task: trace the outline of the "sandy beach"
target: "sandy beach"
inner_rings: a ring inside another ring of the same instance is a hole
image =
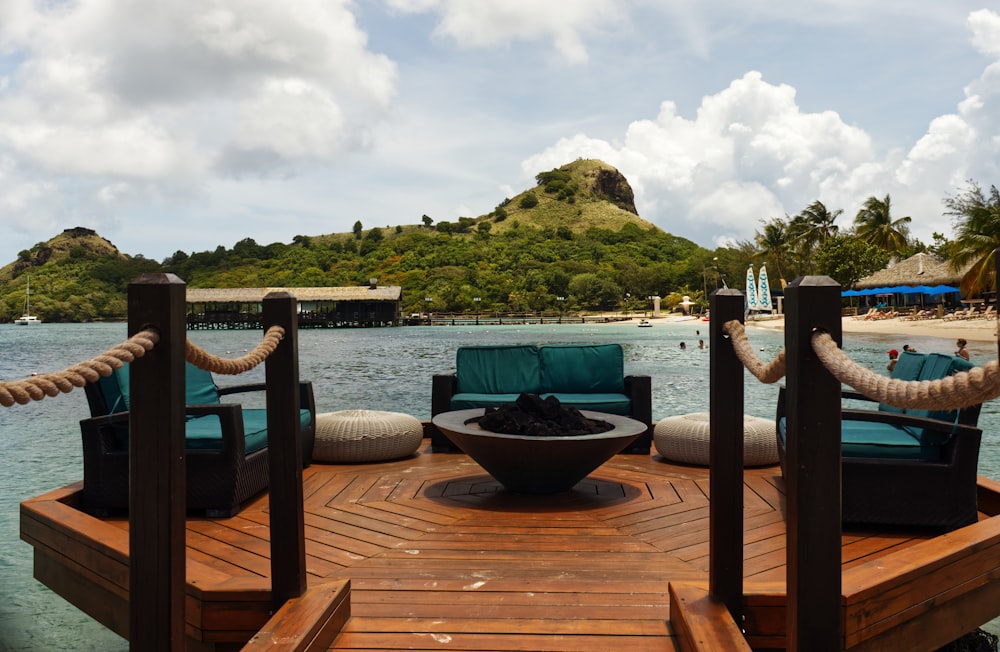
[[[944,338],[954,340],[960,337],[970,342],[995,342],[997,322],[993,319],[944,320],[940,319],[908,320],[897,318],[878,320],[868,320],[845,317],[841,320],[844,333],[892,335],[898,336],[902,342],[909,338],[922,337]],[[779,315],[778,318],[746,322],[748,327],[784,330],[784,319]],[[650,318],[651,323],[674,323],[684,318],[674,315]],[[638,323],[640,316],[630,321]],[[708,324],[699,321],[707,330]]]

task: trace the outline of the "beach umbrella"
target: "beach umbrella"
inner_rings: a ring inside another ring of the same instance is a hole
[[[863,291],[851,289],[851,290],[842,291],[841,296],[844,297],[854,297],[863,296]]]
[[[946,285],[938,285],[932,287],[928,293],[932,294],[955,293],[960,292],[959,288],[954,287]]]

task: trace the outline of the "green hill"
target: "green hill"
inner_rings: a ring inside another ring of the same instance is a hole
[[[428,217],[420,224],[365,229],[359,222],[352,232],[292,237],[291,243],[259,244],[248,237],[227,248],[188,253],[180,251],[160,262],[125,254],[90,229],[73,228],[22,253],[17,260],[0,269],[0,321],[8,321],[21,312],[27,274],[31,275],[32,311],[45,321],[82,321],[125,318],[125,292],[128,282],[145,271],[164,271],[176,274],[192,287],[302,287],[363,285],[375,276],[380,284],[403,286],[403,312],[514,311],[572,311],[620,309],[625,298],[632,303],[627,309],[642,310],[649,295],[701,295],[706,267],[713,265],[713,254],[690,241],[668,234],[637,216],[631,186],[617,170],[599,161],[581,160],[538,174],[536,186],[501,202],[490,214],[435,223]]]

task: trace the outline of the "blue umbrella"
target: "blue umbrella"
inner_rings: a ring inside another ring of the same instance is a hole
[[[929,293],[933,294],[952,293],[956,293],[960,292],[959,288],[954,287],[946,285],[938,285],[931,288]]]
[[[841,296],[844,297],[853,297],[862,296],[862,291],[856,290],[851,289],[851,290],[842,291]]]

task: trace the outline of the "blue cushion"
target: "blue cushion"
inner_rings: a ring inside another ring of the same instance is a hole
[[[185,362],[185,404],[192,405],[211,405],[220,403],[218,391],[210,372],[201,369],[190,363]],[[130,381],[129,364],[125,363],[121,368],[115,369],[110,377],[103,377],[99,379],[99,387],[104,397],[110,413],[120,412],[129,410],[129,399]]]
[[[499,407],[514,403],[521,393],[492,394],[484,393],[471,393],[466,392],[454,394],[451,398],[450,410],[458,410],[489,407]]]
[[[966,371],[974,367],[972,363],[961,357],[937,353],[928,354],[928,359],[925,363],[918,380],[937,380],[954,374],[961,371]],[[951,422],[956,422],[958,415],[958,410],[921,410],[909,409],[906,413],[914,416],[923,417]]]
[[[185,363],[185,404],[190,405],[211,405],[220,403],[219,393],[211,372],[201,369],[190,363]]]
[[[927,357],[925,354],[916,353],[904,351],[899,356],[896,365],[890,375],[891,378],[906,381],[914,381],[918,379]],[[885,412],[903,413],[907,410],[900,408],[884,403],[880,403],[878,410]]]
[[[475,346],[459,347],[456,353],[456,393],[487,394],[518,394],[522,392],[538,393],[540,378],[538,347],[531,345],[516,345],[512,346]]]
[[[614,393],[591,393],[581,394],[559,393],[549,393],[542,395],[542,399],[554,395],[562,405],[576,408],[580,410],[585,410],[629,416],[631,412],[631,402],[626,394]]]
[[[842,457],[879,458],[940,462],[942,458],[942,450],[940,446],[921,441],[921,434],[913,429],[889,424],[851,420],[841,421]],[[782,449],[786,449],[786,420],[783,416],[777,423],[777,434],[778,444]]]
[[[621,345],[617,344],[583,345],[546,345],[541,347],[539,351],[541,371],[541,393],[585,394],[592,393],[624,393],[624,357]]]

